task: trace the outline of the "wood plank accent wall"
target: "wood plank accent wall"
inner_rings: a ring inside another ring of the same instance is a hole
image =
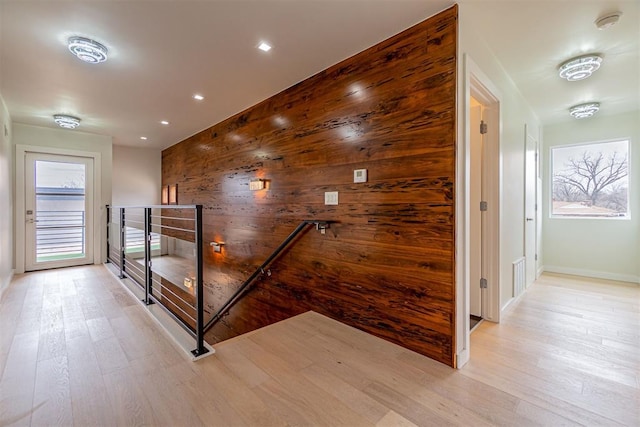
[[[314,229],[305,233],[235,307],[206,337],[211,342],[221,341],[309,310],[313,310],[453,366],[455,349],[454,222],[457,8],[453,7],[163,151],[162,160],[163,185],[178,183],[180,204],[204,204],[205,275],[207,312],[214,312],[303,219],[337,220],[324,236]],[[324,191],[339,191],[339,206],[324,206]],[[260,177],[269,181],[267,190],[249,191],[249,181]],[[368,169],[368,183],[353,184],[353,169]],[[208,245],[211,240],[226,242],[221,253],[214,253]]]

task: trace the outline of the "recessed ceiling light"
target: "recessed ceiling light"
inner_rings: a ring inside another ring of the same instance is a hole
[[[193,97],[195,100],[199,100],[200,101],[204,99],[204,96],[203,96],[199,94],[194,94]]]
[[[570,59],[559,66],[559,76],[568,80],[569,81],[575,81],[585,79],[592,75],[595,71],[599,69],[602,59],[598,54],[590,54]]]
[[[263,50],[261,51],[268,52],[272,48],[269,44],[265,42],[261,42],[258,46],[258,49]]]
[[[604,30],[616,24],[619,20],[622,15],[622,12],[613,12],[600,17],[594,22],[596,26],[599,30]]]
[[[54,122],[58,124],[61,127],[67,129],[74,129],[79,126],[81,120],[77,117],[59,114],[53,116],[54,118]]]
[[[600,104],[596,102],[589,103],[581,104],[570,107],[569,111],[571,116],[577,119],[587,118],[592,117],[595,113],[599,111]]]
[[[143,140],[147,140],[147,137],[143,136],[141,136],[140,139]]]
[[[169,125],[169,122],[165,120],[162,120],[160,123],[163,125]]]
[[[90,39],[78,36],[75,36],[68,39],[68,47],[71,53],[72,53],[81,60],[85,62],[94,64],[106,61],[108,50],[105,46],[100,43]]]

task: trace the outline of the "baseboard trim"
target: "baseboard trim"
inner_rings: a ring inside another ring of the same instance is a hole
[[[606,272],[591,270],[545,265],[542,270],[545,272],[565,274],[609,280],[626,282],[640,285],[640,276],[629,275]]]
[[[464,348],[461,352],[456,355],[456,369],[461,369],[466,365],[470,358],[469,350]]]

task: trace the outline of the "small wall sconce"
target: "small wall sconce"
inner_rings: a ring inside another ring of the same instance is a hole
[[[256,191],[261,190],[265,188],[265,180],[263,179],[258,179],[250,181],[249,186],[250,190],[252,191]]]
[[[178,203],[178,193],[177,195],[178,188],[178,184],[173,184],[175,185],[169,185],[168,188],[168,204],[173,205],[177,205]]]
[[[223,245],[224,245],[224,242],[218,242],[212,241],[214,242],[210,242],[210,246],[213,247],[214,252],[220,253]]]
[[[161,204],[165,205],[168,204],[169,198],[169,186],[162,186],[162,193],[161,200]]]
[[[196,280],[195,277],[185,277],[183,283],[185,287],[190,289],[193,288],[194,285]]]

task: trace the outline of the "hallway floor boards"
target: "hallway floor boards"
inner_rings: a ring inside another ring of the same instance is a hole
[[[454,370],[432,360],[312,312],[307,313],[215,346],[216,355],[191,363],[176,349],[145,311],[102,265],[40,272],[16,276],[4,296],[0,308],[0,425],[60,425],[275,426],[298,425],[326,426],[497,425],[639,425],[640,392],[640,286],[546,274],[506,313],[501,325],[484,322],[472,334],[471,361],[461,370]]]

